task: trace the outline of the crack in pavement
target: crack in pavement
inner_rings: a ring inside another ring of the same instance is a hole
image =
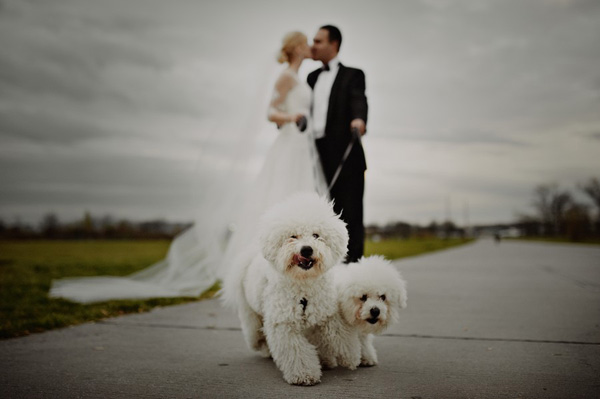
[[[106,320],[102,320],[97,322],[97,324],[105,324],[119,326],[141,327],[160,328],[184,329],[203,330],[233,331],[241,331],[241,327],[227,327],[205,326],[181,325],[172,324],[154,323],[128,323],[118,322]]]
[[[414,334],[382,334],[379,336],[386,337],[418,338],[425,339],[438,339],[455,340],[478,341],[514,342],[533,343],[565,344],[575,345],[579,345],[600,346],[600,342],[571,341],[565,340],[546,340],[532,339],[510,338],[500,338],[478,337],[443,336]]]
[[[565,340],[543,340],[531,339],[509,338],[470,337],[433,335],[411,334],[402,334],[386,333],[378,336],[382,337],[417,338],[422,339],[437,339],[452,340],[475,341],[514,342],[531,343],[562,344],[577,345],[600,346],[600,342],[571,341]],[[205,326],[180,325],[156,323],[124,323],[105,320],[97,322],[99,324],[105,324],[117,326],[140,327],[199,330],[232,331],[241,331],[241,327],[227,327]]]

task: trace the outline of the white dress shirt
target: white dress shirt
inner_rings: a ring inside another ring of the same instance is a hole
[[[328,63],[330,71],[322,70],[318,77],[313,90],[313,115],[312,113],[314,134],[316,139],[324,137],[330,96],[332,87],[338,72],[339,61],[337,56]]]

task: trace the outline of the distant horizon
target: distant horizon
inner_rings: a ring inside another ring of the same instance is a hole
[[[458,226],[480,226],[507,225],[519,223],[519,217],[524,216],[539,217],[532,204],[534,191],[538,186],[557,184],[550,181],[531,188],[528,197],[521,208],[514,211],[513,217],[504,219],[473,220],[467,202],[452,205],[452,198],[448,197],[441,201],[439,213],[444,216],[432,217],[424,221],[415,221],[408,218],[389,218],[385,220],[365,220],[365,227],[370,225],[383,226],[400,222],[420,226],[426,226],[432,223],[443,223],[449,220]],[[23,224],[31,226],[38,226],[48,214],[53,214],[63,223],[73,223],[82,220],[87,212],[95,219],[100,219],[108,217],[114,220],[125,220],[137,223],[155,221],[163,221],[173,224],[183,224],[194,223],[195,219],[192,215],[170,216],[157,214],[142,215],[138,212],[133,212],[127,216],[123,211],[93,211],[86,209],[76,212],[72,210],[62,214],[54,210],[36,212],[35,214],[29,213],[27,218],[21,215],[8,215],[0,210],[0,221],[13,226],[18,220]],[[597,216],[594,204],[580,189],[580,184],[594,177],[579,180],[570,186],[572,187],[556,185],[560,189],[570,193],[575,201],[589,207],[591,216]]]
[[[18,218],[17,216],[11,218],[7,218],[0,216],[0,221],[9,226],[19,223],[25,226],[32,227],[37,229],[42,224],[44,219],[47,215],[54,214],[61,224],[70,224],[82,221],[88,212],[95,222],[107,217],[111,219],[114,223],[122,221],[126,221],[134,223],[157,222],[163,222],[173,225],[183,225],[196,223],[193,218],[185,219],[172,219],[160,216],[140,217],[131,217],[106,213],[98,213],[85,211],[79,216],[73,216],[69,218],[62,217],[58,214],[49,210],[37,218],[33,219]],[[466,224],[460,218],[456,218],[444,219],[445,218],[437,219],[432,218],[429,222],[420,223],[407,220],[396,219],[383,222],[379,222],[373,221],[364,223],[365,227],[372,226],[376,226],[381,227],[398,223],[407,223],[413,226],[427,227],[432,223],[441,224],[450,221],[460,228],[479,226],[512,225],[520,223],[517,217],[511,220],[499,221],[473,221]],[[533,211],[522,213],[524,214],[536,217],[535,213]]]
[[[96,216],[91,212],[92,218],[97,221],[107,216],[111,217],[114,223],[125,221],[137,224],[144,223],[159,222],[163,222],[169,225],[176,226],[192,225],[195,221],[191,220],[187,221],[183,220],[173,220],[162,218],[138,219],[134,219],[126,217],[114,217],[111,215],[106,215]],[[446,220],[432,220],[427,223],[414,223],[403,220],[390,220],[389,222],[383,223],[365,223],[365,228],[372,226],[383,227],[400,223],[406,223],[412,226],[426,227],[434,223],[440,225],[448,221]],[[463,225],[460,221],[454,220],[448,220],[459,228],[495,226],[508,226],[520,223],[517,219],[513,221],[482,223],[472,223],[468,225]],[[44,216],[36,221],[25,222],[21,218],[18,223],[16,218],[12,221],[0,217],[0,222],[2,222],[7,226],[14,226],[20,223],[22,227],[27,227],[31,228],[35,231],[39,230],[43,222]],[[58,217],[59,223],[62,225],[74,224],[83,220],[83,217],[70,219],[62,219]]]

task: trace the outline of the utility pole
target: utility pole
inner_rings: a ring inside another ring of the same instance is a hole
[[[463,219],[464,228],[465,232],[469,235],[470,226],[469,213],[469,205],[467,200],[464,201],[463,211],[463,215],[464,221]]]

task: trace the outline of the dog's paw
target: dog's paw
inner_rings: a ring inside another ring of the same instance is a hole
[[[337,363],[341,366],[349,369],[354,370],[358,367],[361,362],[361,355],[360,351],[355,348],[349,347],[351,348],[346,348],[338,354],[337,359]]]
[[[284,374],[284,379],[290,384],[294,385],[309,386],[318,384],[321,380],[322,371],[319,363],[318,359],[314,358],[315,362],[309,366],[305,364],[300,367],[294,369],[288,370]],[[298,364],[295,366],[299,366]]]
[[[334,357],[329,357],[327,358],[322,358],[321,361],[321,365],[323,369],[333,369],[337,367],[339,365]]]
[[[338,360],[338,364],[342,367],[349,368],[347,369],[354,370],[360,365],[361,361],[359,357],[339,357]]]
[[[363,357],[360,362],[360,367],[372,367],[376,365],[377,365],[377,359],[367,358]]]
[[[353,341],[342,341],[343,345],[339,345],[336,349],[337,354],[336,359],[339,366],[353,370],[357,368],[361,362],[361,353],[358,341],[354,344]]]
[[[260,345],[255,349],[259,354],[261,357],[266,358],[271,358],[271,354],[268,346],[266,342],[267,341],[262,341]]]
[[[361,361],[360,366],[365,367],[370,367],[375,366],[378,362],[377,352],[373,346],[371,341],[368,339],[363,342],[361,350]]]
[[[286,382],[292,385],[309,386],[315,385],[321,382],[320,378],[320,374],[318,375],[302,374],[298,374],[300,375],[296,375],[286,378]]]

